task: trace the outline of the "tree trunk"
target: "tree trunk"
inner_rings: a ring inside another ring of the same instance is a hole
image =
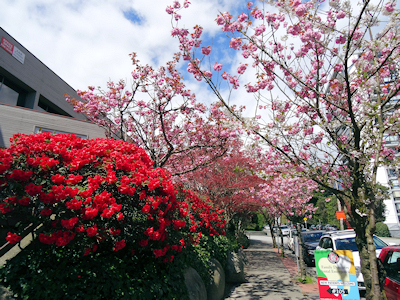
[[[386,299],[384,292],[383,287],[380,282],[379,275],[378,263],[376,255],[376,249],[375,245],[373,241],[373,235],[375,231],[375,212],[373,208],[369,212],[369,224],[363,229],[361,226],[361,230],[356,231],[356,243],[359,250],[361,263],[361,272],[364,278],[364,283],[367,290],[365,296],[367,300],[377,300]]]
[[[297,226],[298,239],[299,247],[299,258],[300,279],[303,281],[307,280],[306,279],[306,272],[304,259],[303,252],[304,247],[303,246],[303,240],[301,232],[302,232],[300,223],[298,223]]]
[[[272,239],[273,243],[273,248],[278,248],[277,246],[276,239],[275,235],[273,231],[273,224],[270,223],[269,225]]]

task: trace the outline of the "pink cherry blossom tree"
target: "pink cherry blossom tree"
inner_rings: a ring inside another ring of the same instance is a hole
[[[237,136],[237,127],[233,121],[228,118],[224,112],[224,107],[219,102],[207,106],[197,101],[194,94],[184,86],[181,75],[176,69],[176,64],[179,59],[179,53],[164,67],[153,69],[150,65],[141,65],[135,53],[131,53],[131,57],[133,65],[132,84],[128,89],[126,81],[109,82],[105,91],[91,87],[86,91],[77,91],[82,100],[67,98],[77,112],[83,113],[92,121],[105,129],[107,137],[116,137],[133,143],[145,149],[148,154],[154,162],[154,167],[164,167],[174,175],[181,175],[207,165],[225,154],[227,147],[231,140]]]
[[[310,179],[299,177],[293,166],[284,164],[281,170],[277,169],[277,172],[267,180],[262,186],[260,193],[262,195],[265,205],[265,210],[268,216],[272,216],[276,218],[285,215],[292,223],[297,224],[297,228],[299,245],[299,250],[300,278],[305,281],[306,278],[306,272],[303,257],[303,242],[301,234],[301,223],[304,217],[308,219],[312,218],[313,213],[317,208],[310,201],[313,195],[313,193],[318,187],[316,183]],[[281,241],[281,245],[283,245],[283,236],[280,232]],[[280,255],[284,256],[284,246]]]
[[[236,140],[228,150],[226,155],[220,158],[210,165],[204,168],[199,169],[187,175],[185,185],[201,194],[208,196],[217,205],[224,210],[224,216],[227,223],[244,216],[248,217],[255,212],[259,211],[265,204],[261,199],[259,193],[265,180],[260,175],[260,162],[253,156],[253,152],[246,149],[241,141]]]
[[[364,276],[367,299],[381,299],[385,297],[379,280],[378,266],[373,239],[375,228],[375,208],[378,195],[376,184],[378,168],[385,165],[395,165],[400,163],[395,150],[385,143],[386,136],[397,139],[400,125],[399,96],[400,87],[399,68],[400,43],[399,14],[394,1],[370,1],[353,2],[342,0],[321,1],[279,0],[262,4],[261,9],[248,2],[246,11],[235,17],[227,12],[218,14],[216,21],[229,39],[229,47],[239,52],[243,58],[238,64],[237,74],[232,74],[217,61],[213,67],[204,64],[196,49],[208,49],[200,52],[202,56],[210,55],[213,51],[201,43],[201,26],[196,26],[190,35],[188,30],[177,26],[172,29],[172,36],[179,38],[181,54],[188,63],[188,70],[196,79],[205,81],[221,102],[229,109],[228,99],[224,97],[214,75],[219,72],[232,91],[242,87],[255,97],[256,115],[249,120],[231,110],[234,116],[268,145],[277,151],[300,172],[337,196],[345,209],[349,221],[356,232],[356,242],[361,256],[361,270]],[[166,10],[178,20],[180,6],[177,0]],[[238,77],[247,74],[250,66],[253,72],[243,86]]]

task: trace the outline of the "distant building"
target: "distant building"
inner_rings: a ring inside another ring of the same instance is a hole
[[[92,123],[86,120],[85,116],[74,111],[73,106],[66,101],[64,95],[68,94],[75,98],[79,98],[75,90],[70,86],[0,27],[0,147],[10,147],[10,137],[17,133],[30,134],[45,131],[60,133],[73,133],[82,138],[88,138],[105,137],[104,130]]]
[[[387,188],[388,188],[388,198],[384,200],[385,210],[385,219],[384,223],[388,226],[391,236],[396,237],[400,237],[400,168],[381,166],[377,168],[376,179],[377,183]],[[400,146],[399,135],[391,135],[385,134],[383,138],[385,147],[393,149],[397,158],[400,154],[398,147]],[[400,96],[394,96],[385,106],[386,111],[384,116],[388,116],[394,113],[395,109],[394,108],[398,106],[400,102]],[[384,85],[394,81],[399,76],[396,69],[390,76],[385,78]],[[343,127],[339,127],[340,135],[351,135],[349,128]],[[334,77],[339,77],[343,76],[342,73],[335,72]],[[350,72],[354,72],[353,66],[349,67]],[[355,54],[356,56],[360,54]]]

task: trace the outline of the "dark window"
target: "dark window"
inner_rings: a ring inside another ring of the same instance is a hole
[[[395,203],[396,209],[398,214],[399,212],[400,214],[400,203]],[[395,199],[396,201],[396,198]]]
[[[400,281],[400,273],[399,275],[400,267],[400,252],[394,251],[389,251],[387,255],[386,262],[384,263],[384,267],[387,273],[388,277],[397,281]]]
[[[333,249],[333,246],[331,238],[327,237],[323,238],[322,238],[320,242],[320,246],[325,249]]]
[[[41,95],[39,99],[39,101],[38,106],[47,112],[71,117],[69,114],[47,99]]]
[[[397,177],[397,173],[395,169],[387,169],[388,176],[391,177]]]
[[[24,106],[25,102],[25,98],[27,93],[26,91],[3,76],[0,75],[0,102],[12,105],[19,106]]]

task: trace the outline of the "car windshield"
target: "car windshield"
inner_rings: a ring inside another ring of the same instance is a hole
[[[305,242],[318,242],[320,238],[324,232],[303,232],[302,234]]]
[[[281,229],[288,229],[288,226],[281,226]]]
[[[336,240],[336,249],[339,250],[347,250],[358,251],[358,249],[355,242],[355,237],[351,237],[353,238],[345,238]],[[386,246],[387,246],[387,244],[375,236],[373,237],[375,246],[377,250],[381,249]]]

